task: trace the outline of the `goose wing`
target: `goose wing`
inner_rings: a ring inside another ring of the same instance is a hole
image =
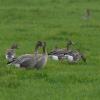
[[[67,52],[67,49],[65,48],[61,49],[60,49],[49,52],[48,55],[52,55],[59,54],[63,54]]]
[[[12,63],[18,63],[19,64],[27,60],[32,58],[34,56],[31,54],[26,54],[21,56],[20,56]]]
[[[13,64],[17,65],[16,66],[28,68],[29,67],[34,67],[38,61],[38,60],[41,56],[41,54],[38,54],[35,58],[34,54],[26,54],[21,56],[20,56],[13,62],[11,63]]]

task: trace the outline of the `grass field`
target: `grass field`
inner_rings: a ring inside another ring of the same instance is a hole
[[[100,0],[0,0],[0,100],[100,100],[100,43]],[[47,42],[47,50],[50,51],[56,44],[60,47],[65,47],[66,39],[72,39],[75,43],[74,47],[80,50],[86,54],[87,60],[87,64],[81,62],[78,64],[70,65],[65,61],[61,62],[53,61],[49,59],[47,64],[45,68],[41,70],[27,70],[15,68],[14,66],[9,67],[6,63],[5,56],[5,50],[13,43],[18,43],[20,48],[17,51],[17,55],[28,53],[32,53],[34,50],[34,46],[37,40],[43,40]],[[88,7],[91,11],[91,17],[89,20],[85,20],[81,17],[84,15],[84,12]]]

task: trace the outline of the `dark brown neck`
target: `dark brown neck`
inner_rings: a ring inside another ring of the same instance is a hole
[[[39,52],[38,51],[39,46],[36,45],[35,49],[35,53]]]
[[[67,50],[69,50],[69,44],[67,44]]]
[[[47,47],[43,46],[43,54],[47,53],[46,52],[46,48]]]

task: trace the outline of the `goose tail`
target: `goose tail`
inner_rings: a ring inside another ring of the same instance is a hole
[[[82,60],[86,63],[86,58],[82,53],[81,56]]]

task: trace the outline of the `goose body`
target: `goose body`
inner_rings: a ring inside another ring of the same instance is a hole
[[[34,56],[30,54],[24,54],[26,55],[19,56],[16,60],[11,63],[12,64],[13,64],[17,67],[23,67],[27,68],[30,67],[35,66],[35,63],[38,63],[34,60]]]
[[[72,51],[74,52],[70,52],[66,54],[65,53],[65,57],[69,63],[76,63],[81,60],[84,60],[82,61],[86,62],[86,59],[83,54],[77,51],[76,52]]]
[[[40,57],[39,58],[36,64],[35,63],[35,68],[38,69],[42,68],[46,65],[48,56],[47,54],[45,55],[43,55]]]

